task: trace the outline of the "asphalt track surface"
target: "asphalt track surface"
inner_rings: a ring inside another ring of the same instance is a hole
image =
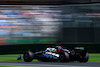
[[[89,62],[85,63],[75,62],[64,63],[56,62],[30,62],[16,61],[0,61],[0,65],[12,65],[25,66],[29,66],[42,67],[100,67],[100,62]]]

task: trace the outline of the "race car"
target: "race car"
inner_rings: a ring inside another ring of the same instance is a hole
[[[38,60],[43,62],[56,61],[64,62],[75,61],[83,62],[87,62],[89,57],[88,54],[87,49],[83,47],[76,47],[69,50],[67,49],[62,48],[62,46],[57,46],[55,47],[50,47],[46,48],[46,50],[33,53],[33,52],[29,50],[24,53],[23,58],[25,62],[30,62],[34,59],[38,59]]]

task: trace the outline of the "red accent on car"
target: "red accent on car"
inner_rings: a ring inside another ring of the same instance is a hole
[[[58,50],[59,53],[61,50]]]
[[[81,49],[79,50],[83,50],[85,49]]]
[[[77,49],[77,47],[74,48]]]
[[[62,48],[62,46],[59,46],[59,48]]]

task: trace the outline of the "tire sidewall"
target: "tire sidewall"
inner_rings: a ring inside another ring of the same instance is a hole
[[[69,54],[66,52],[60,52],[60,57],[59,58],[60,62],[69,62]]]
[[[88,53],[87,51],[86,54],[82,56],[82,59],[81,57],[79,61],[82,62],[87,62],[89,58]]]
[[[29,51],[26,51],[24,54],[23,58],[25,62],[31,62],[33,59],[33,53]],[[27,58],[24,56],[27,55]]]

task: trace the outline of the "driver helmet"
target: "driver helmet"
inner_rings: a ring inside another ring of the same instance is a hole
[[[62,47],[63,46],[56,46],[56,47],[59,53],[61,51]]]

